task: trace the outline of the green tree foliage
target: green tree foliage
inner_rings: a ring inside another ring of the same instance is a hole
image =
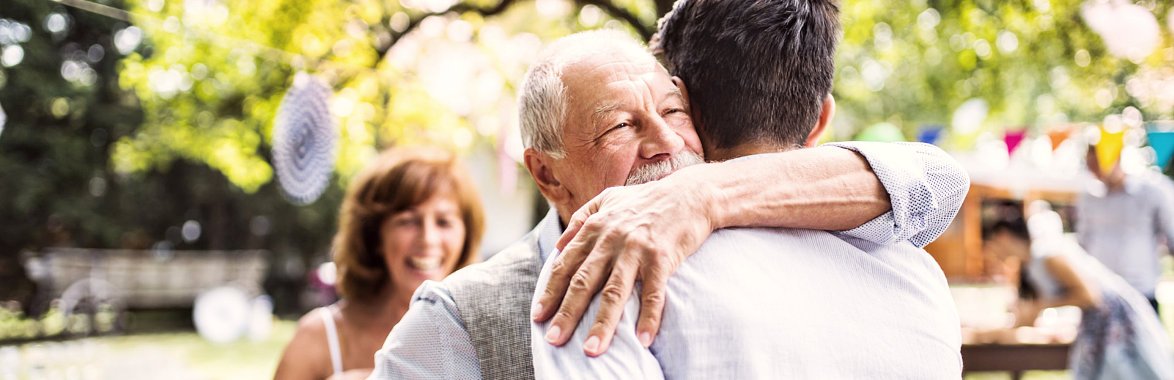
[[[0,136],[0,221],[0,278],[6,285],[0,288],[0,300],[29,293],[29,283],[20,280],[19,252],[35,242],[44,245],[73,243],[102,245],[118,240],[119,229],[101,215],[120,212],[118,203],[107,201],[117,193],[118,182],[106,169],[109,142],[118,136],[133,133],[140,120],[140,114],[132,98],[117,90],[117,85],[107,73],[112,73],[118,60],[110,45],[110,31],[117,24],[102,17],[67,10],[48,2],[33,0],[6,2],[0,17],[5,19],[6,38],[5,51],[21,50],[21,60],[6,59],[0,73],[0,102],[7,114],[7,121]],[[62,77],[68,71],[72,81]]]
[[[1137,63],[1110,55],[1102,38],[1087,27],[1080,13],[1083,0],[1035,0],[1013,1],[973,0],[923,0],[893,3],[855,2],[843,4],[844,39],[839,51],[836,95],[849,120],[861,126],[881,121],[893,122],[910,132],[920,124],[949,124],[952,111],[967,99],[980,98],[990,104],[991,112],[985,127],[999,132],[1005,127],[1031,126],[1039,129],[1063,122],[1099,122],[1104,116],[1134,105],[1151,118],[1171,118],[1174,112],[1169,106],[1174,100],[1158,101],[1127,90],[1128,80],[1151,81],[1155,75],[1174,75],[1169,69],[1174,63],[1174,41],[1164,21],[1172,5],[1168,2],[1143,1],[1138,3],[1152,12],[1162,24],[1162,44],[1153,54]]]
[[[97,247],[146,247],[162,243],[179,248],[265,248],[309,262],[312,255],[325,255],[345,180],[379,149],[402,144],[436,143],[463,149],[494,143],[516,154],[518,147],[513,89],[543,42],[580,30],[614,26],[646,39],[654,30],[655,20],[672,6],[669,0],[184,0],[110,0],[97,2],[130,12],[129,23],[41,0],[8,0],[0,11],[0,17],[28,25],[32,35],[20,45],[23,61],[0,68],[0,102],[9,119],[0,136],[0,272],[12,270],[19,251],[53,245]],[[949,124],[952,111],[966,99],[982,98],[992,106],[985,128],[996,132],[1006,126],[1044,127],[1066,121],[1096,121],[1129,105],[1141,109],[1148,119],[1174,118],[1173,99],[1156,98],[1143,89],[1174,77],[1174,38],[1164,24],[1172,6],[1168,1],[1139,1],[1163,23],[1160,48],[1137,62],[1110,56],[1103,40],[1085,25],[1078,0],[916,0],[908,2],[841,2],[844,37],[839,50],[836,94],[840,112],[837,136],[847,138],[866,125],[887,121],[910,133],[921,123]],[[269,153],[275,112],[295,73],[304,71],[325,79],[335,89],[331,105],[340,131],[335,181],[321,200],[305,208],[286,204],[276,186]],[[185,241],[181,226],[190,220],[203,226],[200,239]],[[68,28],[54,32],[47,25],[52,14],[63,15]]]
[[[273,183],[262,184],[250,195],[201,160],[176,160],[159,164],[149,171],[131,172],[116,171],[110,163],[116,141],[140,134],[145,117],[135,94],[118,86],[119,53],[116,35],[130,24],[40,0],[17,0],[0,11],[7,26],[24,25],[28,27],[27,41],[6,45],[21,47],[23,58],[0,69],[0,103],[8,117],[0,136],[0,253],[0,300],[19,299],[27,305],[34,288],[19,264],[23,252],[34,253],[47,246],[72,246],[106,248],[213,249],[267,248],[273,251],[275,272],[285,271],[288,257],[295,268],[313,255],[322,255],[333,231],[341,189],[331,188],[319,203],[309,207],[290,207]],[[183,237],[183,224],[199,225],[200,233],[194,240]],[[50,17],[66,21],[63,29],[53,33],[48,27]]]
[[[578,30],[610,25],[627,28],[642,38],[652,34],[655,19],[669,9],[671,1],[598,0],[482,1],[451,2],[443,0],[189,1],[134,0],[128,5],[146,36],[146,46],[122,61],[121,85],[139,95],[146,119],[136,135],[117,141],[112,162],[118,172],[143,172],[180,158],[208,164],[248,193],[271,181],[274,173],[262,154],[271,138],[272,117],[295,72],[306,71],[326,78],[337,91],[332,106],[339,121],[341,140],[337,164],[342,182],[379,148],[397,144],[440,143],[464,149],[479,142],[497,142],[512,130],[512,90],[539,43]],[[1173,111],[1131,95],[1125,85],[1137,72],[1158,72],[1174,61],[1174,48],[1164,27],[1162,47],[1139,63],[1109,55],[1101,38],[1083,24],[1080,0],[1030,0],[1007,2],[988,0],[922,0],[895,4],[860,2],[842,3],[844,38],[840,50],[836,94],[840,102],[839,138],[850,137],[864,125],[888,120],[910,134],[920,124],[949,124],[952,111],[967,99],[982,98],[992,107],[985,127],[997,131],[1006,126],[1044,126],[1072,121],[1096,121],[1127,106],[1136,106],[1152,117],[1170,117]],[[1141,3],[1156,15],[1165,15],[1171,5],[1157,2]]]
[[[129,8],[147,37],[146,46],[122,61],[120,84],[139,95],[146,118],[139,132],[116,143],[112,164],[120,172],[143,172],[180,158],[204,163],[220,171],[233,183],[249,193],[272,180],[274,171],[262,155],[271,139],[274,114],[296,71],[306,71],[326,79],[336,90],[331,106],[340,127],[338,167],[343,182],[380,148],[397,144],[436,143],[466,149],[479,141],[494,141],[513,117],[512,89],[543,40],[603,24],[605,10],[591,5],[585,20],[579,7],[563,1],[449,3],[442,1],[295,1],[291,0],[166,2],[132,1]],[[632,13],[608,2],[608,6],[637,22],[637,32],[649,33],[655,10],[642,3],[632,7]]]

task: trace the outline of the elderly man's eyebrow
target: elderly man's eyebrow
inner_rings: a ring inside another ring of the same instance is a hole
[[[619,102],[609,102],[600,105],[596,107],[592,115],[593,124],[598,125],[605,121],[605,117],[610,113],[617,110],[620,106]]]

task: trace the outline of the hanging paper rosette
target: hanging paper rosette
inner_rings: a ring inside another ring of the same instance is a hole
[[[316,200],[326,188],[333,173],[337,135],[335,124],[328,107],[332,91],[323,80],[304,73],[297,73],[293,85],[287,92],[278,110],[274,127],[273,160],[279,182],[284,193],[291,202],[300,205],[306,205]]]
[[[1168,14],[1167,19],[1168,28],[1170,29],[1171,33],[1174,33],[1174,9],[1171,9]]]
[[[0,108],[0,135],[2,135],[6,122],[6,114],[3,109],[1,105]]]

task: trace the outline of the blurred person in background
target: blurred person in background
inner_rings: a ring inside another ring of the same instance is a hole
[[[1144,295],[1156,313],[1159,309],[1155,291],[1161,275],[1159,256],[1159,244],[1174,241],[1174,192],[1169,179],[1157,173],[1146,171],[1130,174],[1123,171],[1119,162],[1107,171],[1099,167],[1096,150],[1090,147],[1086,159],[1088,169],[1098,181],[1091,184],[1085,192],[1080,195],[1076,205],[1078,214],[1076,230],[1079,243],[1090,254]]]
[[[392,149],[381,154],[352,181],[343,202],[339,218],[339,228],[333,244],[333,254],[338,273],[338,289],[342,299],[337,303],[313,310],[300,319],[295,336],[286,348],[275,375],[275,379],[340,379],[365,378],[374,366],[374,353],[382,346],[384,339],[407,311],[414,292],[424,280],[439,280],[476,260],[478,245],[483,232],[483,212],[477,193],[465,167],[449,152],[433,149]]]
[[[1019,314],[1027,316],[1020,320],[1033,321],[1042,309],[1063,306],[1076,306],[1082,309],[1081,323],[1070,353],[1069,363],[1074,379],[1174,379],[1174,357],[1167,334],[1141,294],[1128,283],[1085,252],[1077,243],[1063,236],[1062,224],[1058,214],[1039,203],[1037,210],[1026,223],[1021,215],[1011,216],[995,222],[984,234],[985,246],[989,253],[1002,259],[1011,258],[1020,260],[1027,284],[1034,291],[1022,292],[1020,297],[1034,293],[1035,299],[1021,300]]]

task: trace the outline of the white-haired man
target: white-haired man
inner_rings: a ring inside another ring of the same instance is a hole
[[[530,234],[486,262],[458,271],[441,283],[427,282],[417,291],[411,308],[376,355],[375,378],[464,378],[521,379],[534,377],[530,347],[530,305],[538,272],[574,211],[609,187],[655,179],[687,165],[700,162],[702,148],[689,114],[687,98],[669,75],[639,43],[618,32],[599,31],[571,35],[552,44],[526,75],[520,94],[522,131],[527,147],[524,161],[533,179],[554,208]],[[890,199],[907,199],[907,190],[904,185],[926,175],[925,167],[910,167],[898,181],[879,181],[865,159],[851,151],[835,147],[822,147],[760,161],[722,163],[724,170],[706,181],[712,184],[730,184],[728,191],[753,189],[776,199],[798,195],[784,208],[758,207],[760,217],[750,216],[746,225],[843,229],[858,226],[886,213]],[[734,220],[723,205],[760,201],[715,197],[690,200],[712,220]],[[833,211],[823,220],[796,220],[805,208]],[[802,182],[826,177],[834,180]],[[818,188],[807,193],[796,188]],[[957,189],[936,189],[951,194]],[[749,170],[766,170],[767,176]],[[796,179],[782,183],[775,178]],[[890,182],[903,184],[889,189]]]
[[[655,196],[681,188],[684,180],[713,168],[700,165],[682,170],[658,182],[609,190],[607,200],[589,202],[570,223],[581,232],[544,269],[537,287],[535,320],[554,315],[551,324],[535,324],[532,334],[533,361],[539,378],[582,378],[672,378],[944,379],[961,377],[960,324],[944,275],[934,259],[920,248],[938,235],[886,242],[882,234],[784,229],[736,228],[717,231],[684,259],[676,252],[657,248],[655,241],[667,235],[660,228],[633,229],[626,226],[641,223],[660,225],[691,217],[670,211],[674,218],[641,218],[642,208],[679,209],[671,198]],[[815,143],[834,115],[832,88],[835,47],[839,33],[839,4],[833,0],[680,0],[660,24],[658,49],[692,102],[694,119],[708,159],[754,162],[806,150]],[[894,211],[910,200],[923,205],[947,204],[944,222],[951,220],[968,188],[968,178],[951,163],[926,170],[946,170],[940,179],[954,184],[950,194],[930,192],[892,201]],[[640,297],[627,297],[636,277],[631,275],[631,262],[683,261],[670,278],[644,276]],[[603,288],[580,324],[578,316],[587,306],[571,300]],[[873,153],[865,153],[879,177],[888,171]],[[569,287],[576,295],[561,301],[561,290]],[[625,262],[608,267],[599,262]],[[665,290],[649,290],[667,283]],[[592,251],[585,260],[579,253]]]

